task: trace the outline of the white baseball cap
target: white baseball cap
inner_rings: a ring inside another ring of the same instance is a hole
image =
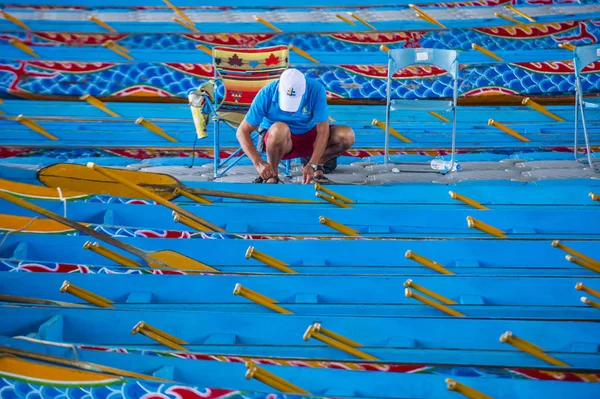
[[[279,106],[281,110],[288,112],[296,112],[299,108],[304,94],[306,90],[306,79],[303,73],[296,69],[291,68],[284,71],[280,77],[279,86]]]

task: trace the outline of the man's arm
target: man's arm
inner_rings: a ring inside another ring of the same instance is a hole
[[[329,120],[324,122],[316,123],[317,135],[315,140],[313,152],[310,161],[311,164],[321,165],[320,164],[328,142],[330,133],[329,128]]]
[[[236,137],[240,144],[244,152],[252,162],[260,177],[266,180],[276,175],[276,173],[273,169],[270,164],[265,161],[257,151],[251,138],[251,133],[258,127],[252,125],[244,119],[238,128],[236,133]]]
[[[251,133],[256,130],[257,126],[253,126],[244,119],[238,128],[236,133],[236,137],[240,144],[245,154],[248,156],[255,166],[261,161],[263,160],[261,156],[256,149],[253,142],[251,138]]]
[[[261,156],[256,149],[250,135],[262,122],[267,112],[267,105],[269,100],[266,96],[265,91],[268,86],[263,87],[254,99],[247,114],[237,130],[236,137],[245,153],[253,163],[260,177],[264,179],[268,179],[276,175],[273,169]]]

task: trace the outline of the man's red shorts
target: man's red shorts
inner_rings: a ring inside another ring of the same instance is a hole
[[[311,156],[313,152],[314,145],[317,135],[317,131],[316,127],[303,134],[299,135],[291,135],[292,145],[292,151],[284,156],[282,159],[284,160],[296,158],[307,157]],[[267,131],[265,138],[265,145],[268,142],[269,132]],[[330,128],[334,125],[330,125]]]

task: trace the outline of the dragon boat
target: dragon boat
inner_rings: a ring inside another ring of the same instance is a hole
[[[591,0],[484,0],[435,4],[426,0],[223,1],[199,3],[187,0],[121,0],[117,5],[98,0],[11,0],[0,9],[0,399],[32,398],[57,399],[341,399],[551,399],[600,397],[600,164],[597,157],[600,149],[600,5]],[[293,67],[326,88],[328,124],[352,128],[354,145],[328,161],[326,180],[302,185],[303,159],[290,159],[275,167],[281,184],[252,184],[257,172],[240,147],[237,129],[262,87]]]

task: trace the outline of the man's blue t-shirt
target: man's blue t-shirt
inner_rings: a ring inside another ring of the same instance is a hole
[[[328,120],[328,113],[326,93],[325,88],[317,80],[306,78],[306,89],[301,102],[299,109],[294,113],[283,111],[279,108],[279,99],[278,80],[270,83],[263,87],[257,94],[252,103],[249,112],[245,115],[245,119],[251,126],[259,126],[264,129],[267,129],[276,122],[285,122],[289,127],[292,134],[296,135],[303,134],[315,128],[316,123],[324,122]]]

